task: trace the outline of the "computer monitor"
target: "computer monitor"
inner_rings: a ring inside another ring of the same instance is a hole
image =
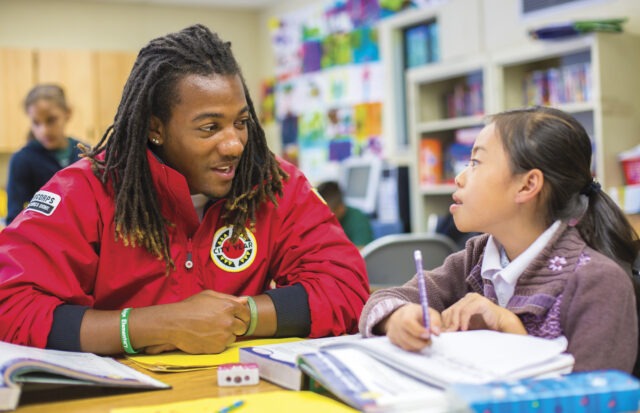
[[[341,176],[340,183],[344,193],[343,194],[344,202],[349,206],[360,209],[364,213],[372,215],[376,212],[379,188],[383,165],[383,161],[379,158],[375,157],[352,157],[343,161],[341,165]]]

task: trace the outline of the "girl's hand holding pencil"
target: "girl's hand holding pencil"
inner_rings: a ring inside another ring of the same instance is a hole
[[[420,304],[409,303],[399,308],[395,311],[385,320],[381,324],[381,328],[389,338],[391,342],[406,350],[415,351],[419,351],[430,343],[430,338],[432,333],[438,336],[442,324],[440,314],[436,311],[428,306],[428,298],[426,288],[426,282],[422,264],[422,256],[420,250],[415,250],[414,254],[420,297]]]
[[[400,347],[406,350],[413,351],[419,351],[430,344],[431,334],[440,335],[441,321],[440,314],[435,310],[431,308],[428,309],[430,321],[430,329],[426,329],[423,323],[423,313],[421,304],[408,303],[394,311],[387,319],[385,324],[386,334],[391,342]]]

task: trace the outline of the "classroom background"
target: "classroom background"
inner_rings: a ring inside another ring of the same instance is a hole
[[[0,188],[6,188],[9,156],[24,145],[29,125],[21,105],[26,93],[37,82],[56,82],[63,86],[74,111],[67,131],[73,136],[96,144],[112,119],[137,50],[153,38],[195,23],[203,23],[231,42],[261,116],[270,147],[277,154],[298,164],[314,185],[326,180],[340,180],[349,202],[371,215],[377,237],[396,232],[426,232],[434,229],[434,217],[444,217],[454,189],[452,179],[464,163],[484,115],[507,109],[534,104],[554,105],[575,115],[589,131],[594,145],[594,174],[625,210],[636,228],[640,225],[640,125],[640,3],[636,0],[438,0],[404,1],[372,0],[255,1],[157,0],[0,0]],[[535,39],[530,32],[562,23],[564,32],[577,27],[573,22],[613,20],[623,33],[596,32],[563,37],[556,26],[553,33],[538,31],[539,38],[551,35],[553,39]]]

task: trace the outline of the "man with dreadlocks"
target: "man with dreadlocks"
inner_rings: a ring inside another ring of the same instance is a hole
[[[223,350],[240,336],[324,336],[353,333],[369,292],[364,263],[356,247],[349,242],[332,213],[297,169],[271,153],[231,47],[201,24],[153,40],[139,52],[125,89],[113,123],[96,147],[85,150],[85,158],[58,173],[33,198],[27,208],[0,235],[0,340],[32,346],[85,351],[103,354],[144,351],[154,353],[175,349],[191,353],[215,353]]]

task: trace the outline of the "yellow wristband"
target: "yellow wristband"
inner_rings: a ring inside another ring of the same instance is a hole
[[[252,336],[254,333],[257,326],[258,313],[256,304],[253,298],[247,295],[247,302],[249,306],[250,314],[250,321],[247,330],[242,336]]]
[[[127,354],[135,354],[140,351],[135,350],[131,344],[129,334],[129,315],[131,311],[131,308],[126,308],[122,310],[120,317],[120,336],[123,349]]]

